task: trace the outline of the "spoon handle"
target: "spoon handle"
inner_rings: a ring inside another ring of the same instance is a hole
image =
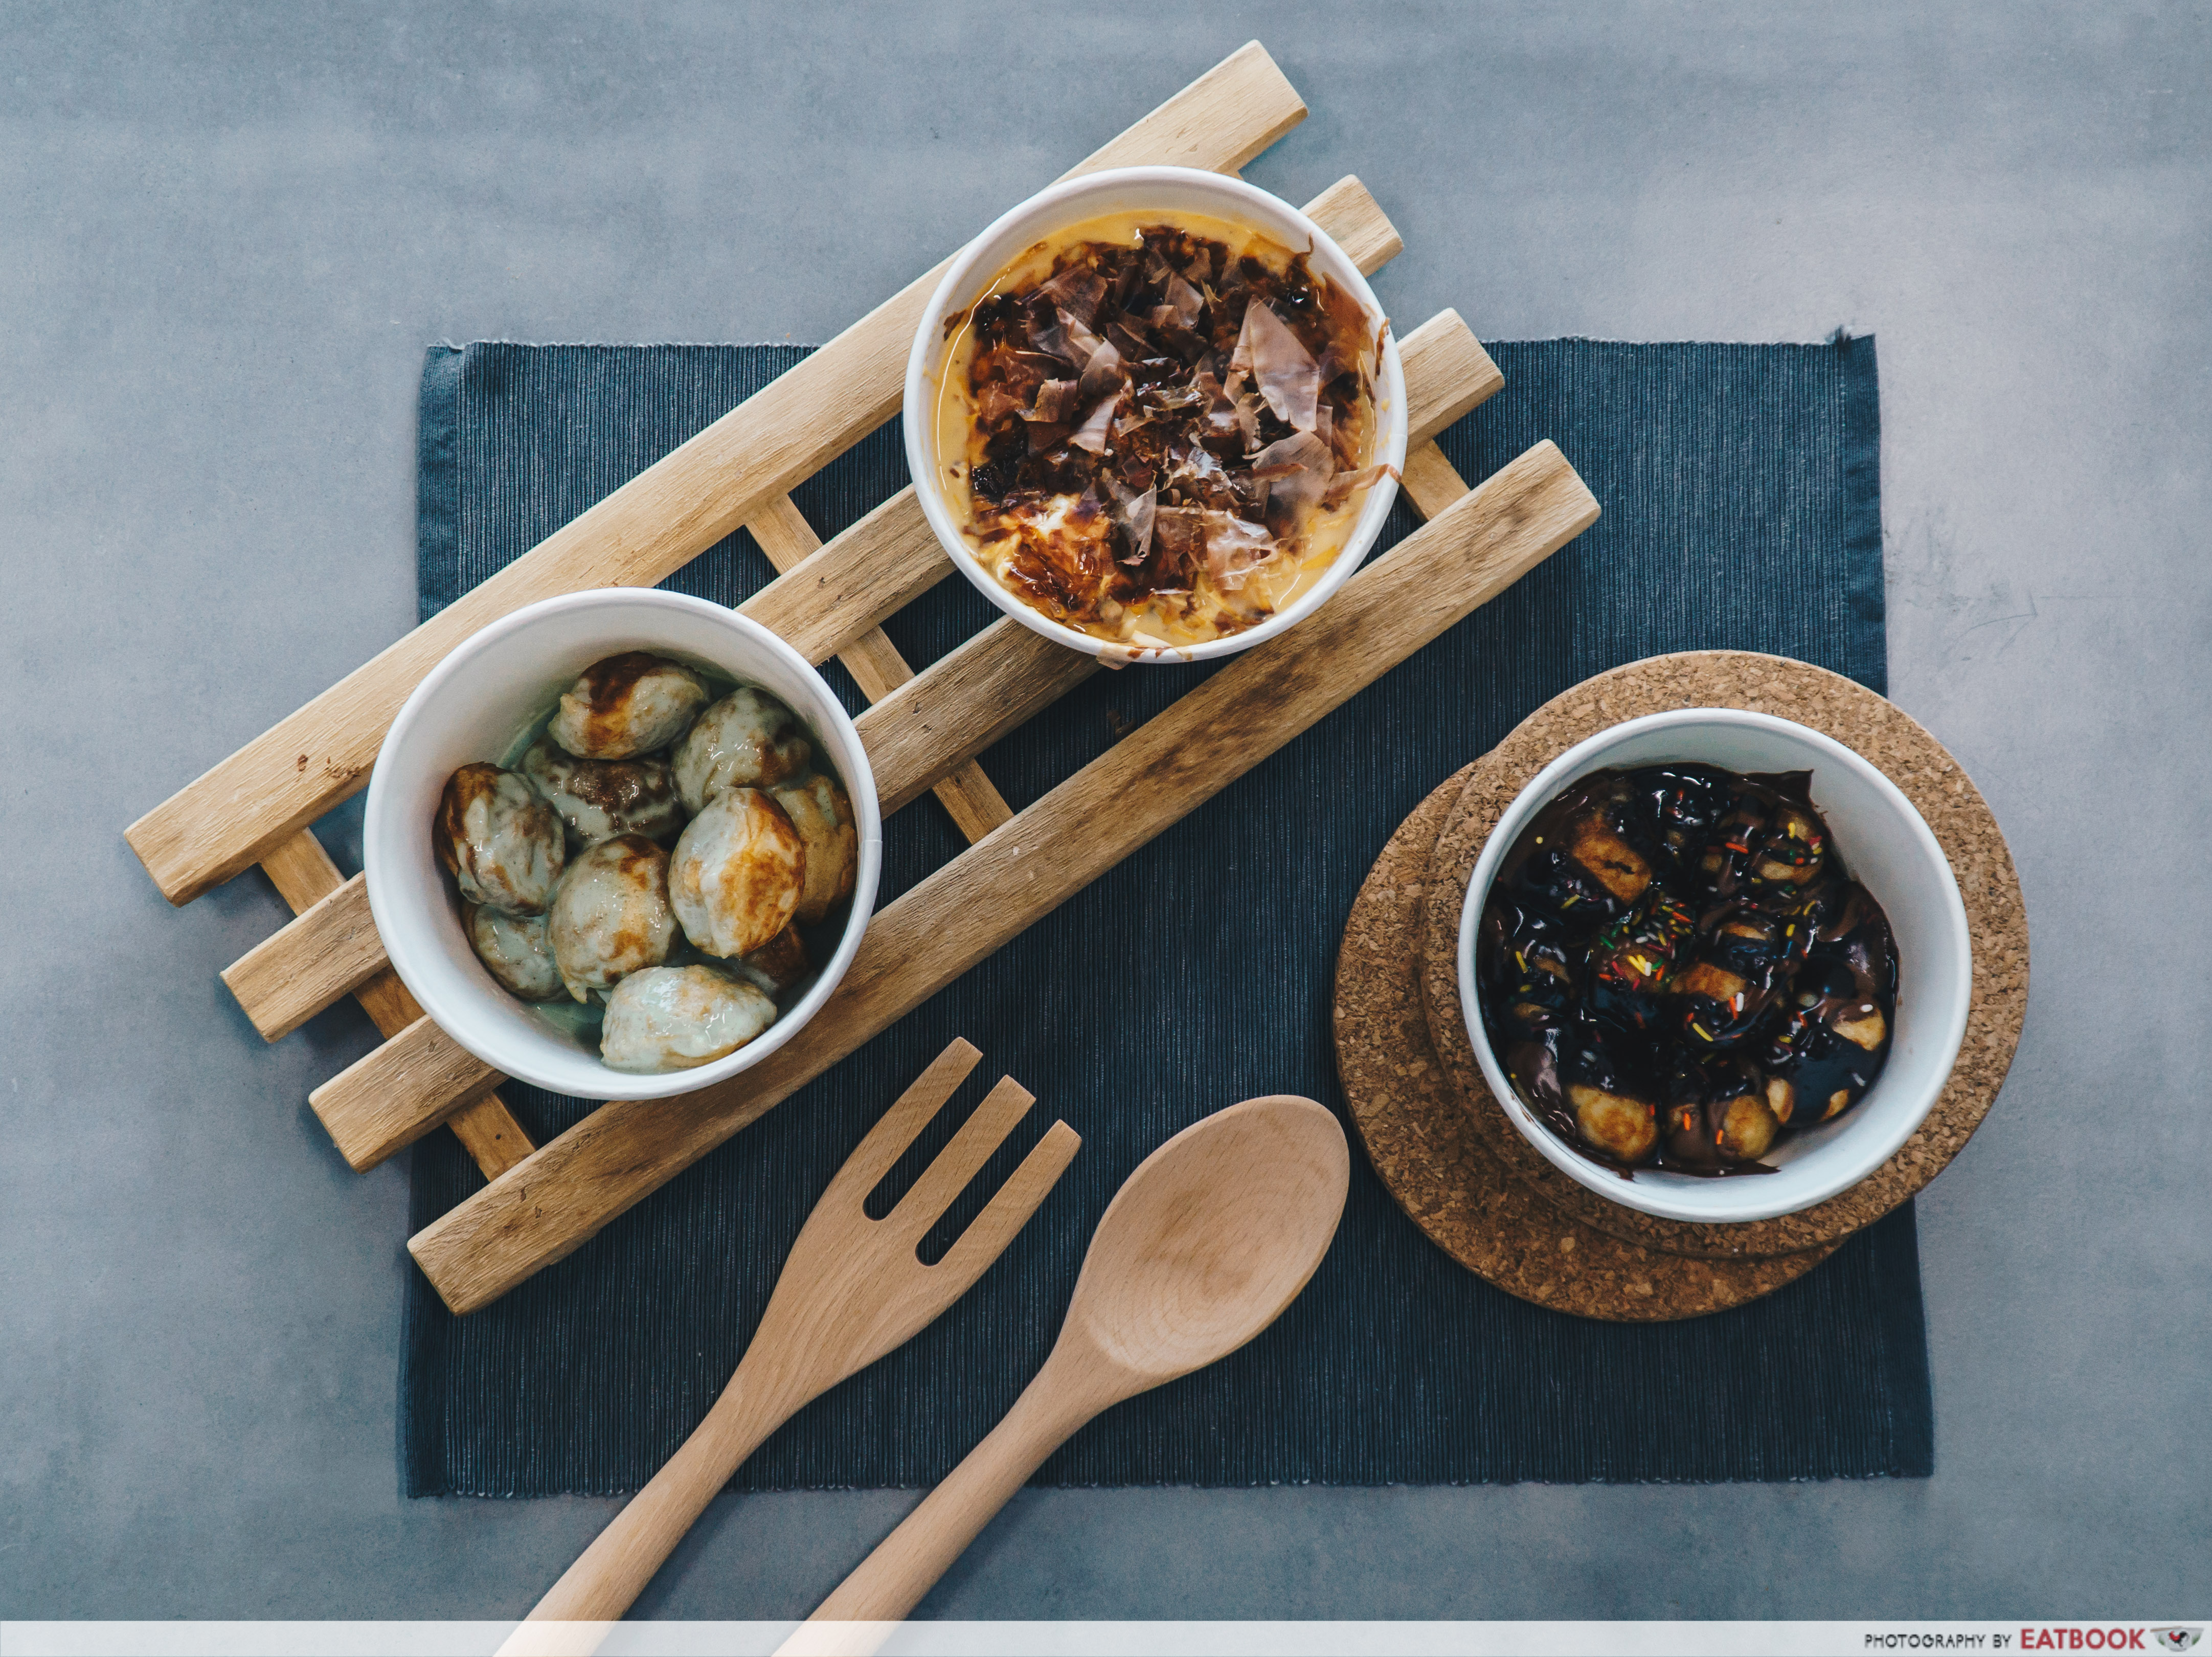
[[[566,1571],[500,1648],[499,1657],[586,1657],[594,1653],[711,1502],[757,1445],[797,1410],[786,1388],[749,1384],[744,1363],[701,1425]]]
[[[1048,1364],[1000,1422],[834,1592],[779,1650],[776,1657],[797,1657],[798,1654],[863,1654],[874,1652],[1049,1454],[1112,1399],[1075,1402]],[[869,1629],[814,1625],[873,1623]]]

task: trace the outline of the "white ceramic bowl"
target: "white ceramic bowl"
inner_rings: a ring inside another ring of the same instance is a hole
[[[1374,387],[1377,434],[1372,460],[1389,464],[1395,473],[1372,487],[1345,545],[1322,578],[1293,604],[1255,628],[1214,640],[1168,649],[1139,649],[1107,641],[1051,620],[1006,588],[977,558],[944,497],[935,427],[939,388],[948,347],[945,320],[964,314],[1007,266],[1035,243],[1089,219],[1123,211],[1192,212],[1252,226],[1293,251],[1310,247],[1309,267],[1356,299],[1376,329],[1386,316],[1364,277],[1343,250],[1305,215],[1277,198],[1237,179],[1191,168],[1148,166],[1096,173],[1051,186],[1003,215],[957,257],[925,311],[910,353],[905,385],[903,431],[909,468],[924,514],[951,559],[990,601],[1020,623],[1070,648],[1095,656],[1110,651],[1118,661],[1206,660],[1247,649],[1285,631],[1322,605],[1349,579],[1380,534],[1396,496],[1395,473],[1405,465],[1407,417],[1401,360],[1395,335],[1386,336]]]
[[[504,1074],[559,1093],[593,1099],[654,1099],[690,1092],[748,1069],[790,1040],[828,998],[854,958],[871,914],[881,865],[881,824],[871,768],[851,721],[824,681],[799,654],[766,628],[708,600],[647,588],[605,588],[564,595],[520,609],[470,637],[430,672],[401,708],[379,753],[368,793],[362,835],[370,908],[392,967],[425,1011],[462,1047]],[[465,762],[501,759],[521,732],[547,711],[582,669],[610,654],[643,649],[709,666],[739,681],[761,685],[790,705],[829,750],[828,758],[851,797],[859,845],[851,914],[836,951],[807,994],[759,1037],[718,1062],[678,1072],[638,1075],[606,1067],[594,1048],[562,1034],[502,989],[477,960],[462,929],[460,903],[434,854],[432,824],[446,781]]]
[[[1948,1077],[1964,1035],[1971,990],[1971,947],[1964,907],[1948,861],[1923,819],[1893,783],[1858,754],[1823,734],[1774,716],[1728,709],[1687,709],[1640,717],[1600,733],[1567,751],[1534,779],[1502,816],[1476,864],[1461,917],[1456,968],[1463,1018],[1486,1080],[1517,1131],[1564,1174],[1608,1199],[1647,1213],[1686,1221],[1739,1223],[1798,1211],[1838,1195],[1875,1171],[1898,1150],[1930,1111]],[[1498,868],[1530,818],[1572,783],[1596,769],[1697,761],[1748,773],[1811,770],[1811,795],[1849,871],[1883,906],[1895,940],[1900,970],[1893,1046],[1882,1073],[1867,1095],[1836,1120],[1785,1140],[1763,1160],[1778,1170],[1771,1175],[1705,1178],[1640,1168],[1632,1179],[1577,1153],[1534,1115],[1514,1092],[1488,1042],[1478,1005],[1474,954],[1480,916]]]

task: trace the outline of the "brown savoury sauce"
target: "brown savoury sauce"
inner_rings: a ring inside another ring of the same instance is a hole
[[[1893,1034],[1898,965],[1889,925],[1878,903],[1850,878],[1808,794],[1810,772],[1747,776],[1695,764],[1601,771],[1579,781],[1540,813],[1506,855],[1485,907],[1477,944],[1479,998],[1486,1029],[1516,1092],[1540,1119],[1583,1154],[1626,1172],[1642,1165],[1701,1176],[1773,1172],[1759,1160],[1777,1142],[1847,1111],[1881,1075]]]

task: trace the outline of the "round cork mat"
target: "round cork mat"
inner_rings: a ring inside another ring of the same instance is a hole
[[[1696,1316],[1753,1300],[1802,1275],[1832,1252],[1827,1248],[1772,1258],[1702,1259],[1649,1249],[1590,1228],[1548,1204],[1502,1165],[1479,1137],[1431,1044],[1417,979],[1424,880],[1437,834],[1474,767],[1438,788],[1399,829],[1370,872],[1352,909],[1338,961],[1333,1020],[1340,1077],[1358,1134],[1380,1178],[1408,1216],[1453,1259],[1507,1292],[1550,1309],[1608,1321],[1661,1321]]]
[[[1474,765],[1437,837],[1425,883],[1419,977],[1434,1047],[1484,1147],[1560,1212],[1618,1238],[1679,1254],[1725,1259],[1778,1256],[1835,1243],[1894,1209],[1925,1185],[1962,1148],[1992,1105],[2015,1051],[2027,999],[2029,947],[2025,908],[2009,852],[1988,806],[1957,764],[1925,729],[1886,699],[1844,677],[1801,661],[1752,653],[1713,651],[1670,655],[1630,664],[1586,681],[1543,705]],[[1624,720],[1682,707],[1729,707],[1784,716],[1834,737],[1878,767],[1902,790],[1927,822],[1952,865],[1965,905],[1973,954],[1970,1019],[1950,1079],[1929,1117],[1893,1157],[1859,1184],[1820,1205],[1769,1221],[1726,1224],[1689,1222],[1650,1215],[1606,1199],[1559,1173],[1513,1127],[1483,1079],[1464,1026],[1458,991],[1456,958],[1461,912],[1474,864],[1489,833],[1510,803],[1544,766],[1577,742]]]

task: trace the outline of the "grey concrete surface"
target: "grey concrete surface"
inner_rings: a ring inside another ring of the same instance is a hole
[[[2212,303],[2212,15],[2182,6],[122,6],[74,3],[0,8],[0,699],[16,710],[0,735],[0,1616],[502,1617],[524,1610],[610,1515],[606,1502],[408,1502],[398,1493],[394,1417],[405,1192],[398,1167],[349,1174],[306,1110],[304,1094],[372,1039],[350,1007],[264,1047],[215,977],[282,917],[258,874],[173,913],[120,838],[128,821],[402,632],[412,620],[412,409],[422,346],[431,341],[820,339],[1240,42],[1263,38],[1314,110],[1250,174],[1295,200],[1356,169],[1409,243],[1377,285],[1400,315],[1455,305],[1483,335],[1808,340],[1842,326],[1880,336],[1893,689],[1975,775],[2011,837],[2034,925],[2033,1007],[2012,1079],[1990,1122],[1920,1205],[1939,1429],[1932,1480],[1814,1486],[1024,1493],[927,1603],[933,1615],[1156,1617],[2200,1617],[2212,1606],[2212,1203],[2206,1203],[2207,667],[2212,599],[2204,559]],[[733,1619],[803,1614],[914,1497],[853,1492],[722,1500],[646,1599],[651,1614]]]

